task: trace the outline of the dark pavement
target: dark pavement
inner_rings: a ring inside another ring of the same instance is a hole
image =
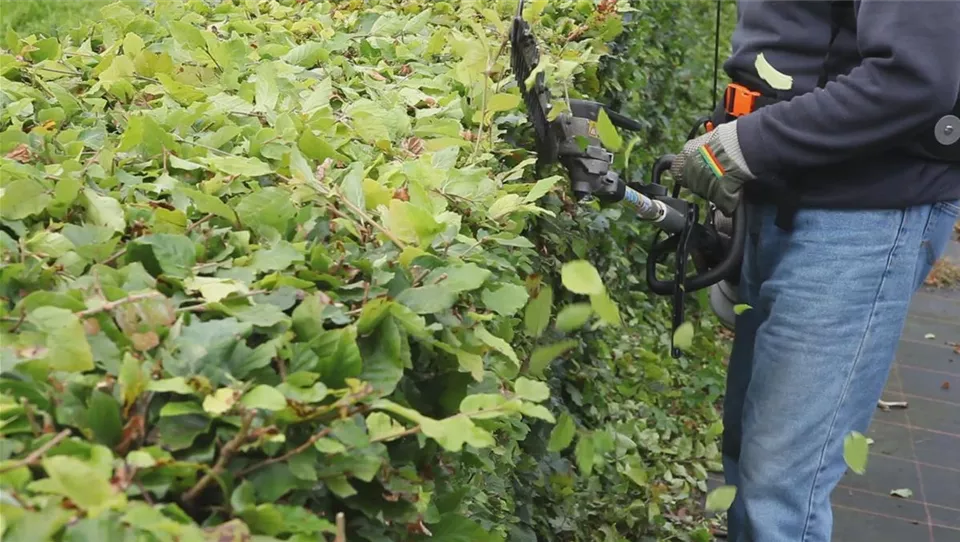
[[[907,402],[907,408],[877,409],[867,437],[873,440],[865,474],[859,475],[849,471],[833,494],[834,522],[833,542],[960,542],[960,286],[940,289],[926,288],[916,295],[883,398],[887,402]],[[960,266],[960,241],[953,240],[945,256]],[[912,494],[906,498],[891,496],[890,491],[908,489]],[[710,489],[722,483],[722,474],[711,474]]]
[[[907,402],[907,408],[877,409],[868,437],[874,440],[864,476],[849,471],[833,495],[835,525],[833,542],[960,542],[960,287],[938,289],[926,288],[916,295],[883,398],[887,402]],[[953,240],[945,257],[960,266],[960,242]],[[907,498],[891,496],[890,491],[908,488],[913,494]]]

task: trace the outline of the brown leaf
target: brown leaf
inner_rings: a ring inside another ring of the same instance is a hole
[[[424,140],[418,137],[411,137],[406,139],[403,143],[403,148],[409,152],[417,156],[423,153],[425,146]]]
[[[146,351],[156,347],[159,343],[159,337],[155,332],[150,331],[145,333],[134,333],[131,337],[131,339],[135,348],[140,351]]]
[[[95,335],[100,332],[101,329],[98,321],[94,318],[87,318],[83,320],[83,326],[85,331],[87,335]]]
[[[13,150],[9,152],[6,156],[7,158],[23,163],[27,163],[31,161],[33,156],[28,145],[24,144],[20,144]]]
[[[212,528],[204,529],[207,533],[206,539],[215,542],[247,542],[251,540],[251,534],[247,525],[237,518]]]
[[[950,382],[948,381],[944,381],[941,386],[941,389],[944,390],[949,390],[950,388]]]

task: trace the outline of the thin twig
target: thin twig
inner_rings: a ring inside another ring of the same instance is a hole
[[[146,293],[134,294],[128,296],[114,301],[108,302],[99,307],[91,308],[74,313],[80,318],[87,317],[104,312],[109,312],[122,305],[155,298],[164,297],[160,292],[147,292]]]
[[[209,213],[189,226],[184,233],[189,233],[202,224],[207,221],[216,216],[218,216],[214,213]]]
[[[240,471],[236,476],[242,478],[247,476],[251,473],[270,465],[277,463],[286,461],[293,457],[302,453],[312,446],[318,441],[331,433],[331,428],[327,428],[314,434],[309,438],[303,444],[284,454],[276,457],[265,460]]]
[[[383,435],[369,440],[370,443],[375,443],[384,441],[388,440],[392,440],[412,435],[419,433],[422,429],[420,425],[414,427],[400,432]]]
[[[113,263],[125,254],[128,249],[124,248],[118,251],[109,257],[100,264],[107,266]]]
[[[240,428],[234,438],[227,443],[222,449],[218,460],[212,469],[205,474],[183,497],[184,501],[189,503],[195,499],[215,478],[220,476],[225,471],[227,462],[245,441],[255,415],[255,411],[247,411],[243,416]]]
[[[55,437],[22,460],[10,464],[4,467],[0,467],[0,474],[26,466],[32,465],[41,459],[44,454],[66,438],[72,434],[71,430],[65,429],[56,435]]]

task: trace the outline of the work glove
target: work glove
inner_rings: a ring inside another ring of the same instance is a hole
[[[699,196],[711,202],[726,215],[731,216],[738,206],[742,193],[742,185],[753,178],[740,149],[737,136],[736,120],[718,126],[713,130],[686,143],[680,153],[674,158],[671,169],[671,174],[677,183]]]

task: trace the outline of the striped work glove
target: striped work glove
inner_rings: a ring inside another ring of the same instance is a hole
[[[720,211],[729,216],[737,209],[741,196],[743,183],[754,178],[744,159],[739,146],[735,120],[718,126],[706,134],[688,141],[672,163],[671,174],[678,183],[695,194],[713,203]]]

